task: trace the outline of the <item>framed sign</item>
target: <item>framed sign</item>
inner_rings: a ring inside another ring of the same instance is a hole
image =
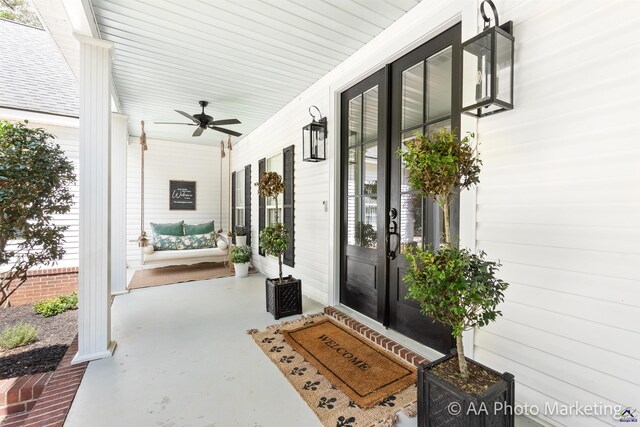
[[[170,210],[196,210],[196,181],[176,181],[170,180]]]

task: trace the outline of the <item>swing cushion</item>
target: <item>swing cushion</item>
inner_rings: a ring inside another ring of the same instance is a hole
[[[150,223],[152,230],[154,236],[158,236],[162,235],[169,236],[183,236],[184,234],[183,229],[184,221],[180,221],[176,223],[166,223],[162,224],[154,223]]]
[[[190,224],[184,224],[184,235],[196,235],[210,233],[215,231],[214,220],[206,223],[192,225]]]
[[[217,247],[217,235],[214,231],[210,233],[189,235],[185,236],[159,235],[156,236],[156,240],[154,244],[154,249],[157,251],[180,250],[202,249],[209,248],[213,248]]]

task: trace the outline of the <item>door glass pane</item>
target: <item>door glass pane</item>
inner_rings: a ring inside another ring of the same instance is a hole
[[[424,122],[423,117],[423,98],[424,76],[424,62],[421,62],[402,72],[402,129],[406,129],[413,126]]]
[[[450,129],[450,120],[445,120],[438,122],[428,126],[426,129],[427,131],[426,133],[429,135],[435,132],[437,132],[445,128]]]
[[[400,192],[410,191],[408,173],[408,169],[406,169],[403,161],[400,161],[401,165],[401,187]],[[406,149],[405,142],[412,140],[416,138],[414,131],[409,132],[404,132],[402,135],[401,145],[403,152],[407,150]]]
[[[348,171],[347,194],[350,195],[357,195],[361,194],[362,188],[362,147],[360,146],[348,150],[348,166],[347,164]]]
[[[363,94],[364,100],[364,112],[363,116],[364,120],[364,141],[369,141],[373,139],[377,139],[378,127],[378,87],[376,86]]]
[[[361,222],[360,219],[361,215],[360,202],[362,200],[358,197],[347,197],[347,207],[346,211],[347,221],[347,245],[356,245],[356,226],[360,227]]]
[[[363,193],[373,195],[372,197],[376,198],[377,194],[378,168],[378,150],[377,143],[364,144],[364,184]]]
[[[406,193],[401,195],[400,218],[401,222],[400,227],[400,239],[402,253],[407,246],[411,246],[422,245],[423,239],[423,213],[422,198],[418,195],[414,193]]]
[[[427,86],[426,90],[427,104],[427,115],[429,120],[450,115],[451,109],[451,85],[452,63],[452,49],[449,47],[427,59]]]
[[[375,249],[377,246],[377,201],[375,198],[367,197],[362,198],[363,219],[360,224],[356,223],[360,227],[356,226],[356,244],[362,247]]]
[[[357,96],[349,101],[349,116],[348,120],[349,126],[349,146],[361,143],[362,115],[362,94]]]

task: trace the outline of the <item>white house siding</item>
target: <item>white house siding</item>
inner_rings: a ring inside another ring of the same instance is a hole
[[[478,126],[484,167],[477,193],[477,247],[503,262],[501,276],[511,284],[502,308],[503,318],[475,333],[475,359],[515,374],[518,382],[517,400],[542,405],[549,401],[589,404],[601,402],[636,407],[640,404],[640,244],[640,152],[635,123],[640,90],[637,70],[640,64],[640,1],[599,2],[535,2],[514,0],[498,3],[502,20],[513,20],[516,40],[515,110],[479,120]],[[552,417],[554,424],[583,426],[620,423],[609,416],[588,417]]]
[[[477,195],[465,195],[461,217],[462,241],[502,261],[501,276],[511,284],[501,309],[505,315],[493,324],[474,333],[474,358],[500,371],[513,372],[517,380],[517,402],[544,407],[545,403],[640,405],[640,293],[639,288],[640,242],[640,162],[635,123],[640,87],[637,72],[640,65],[640,1],[607,2],[495,0],[502,21],[514,20],[516,41],[515,110],[491,117],[463,122],[467,129],[479,131],[484,167]],[[334,229],[334,174],[338,167],[335,151],[338,145],[339,93],[462,18],[464,40],[474,33],[479,1],[428,1],[420,4],[361,50],[334,69],[238,144],[234,161],[234,170],[252,163],[253,181],[257,181],[257,161],[295,143],[295,224],[296,268],[284,270],[303,280],[303,293],[330,304],[337,270]],[[301,162],[301,127],[310,120],[306,110],[313,103],[329,118],[328,161],[316,164]],[[255,266],[269,275],[277,274],[276,259],[257,255],[258,197],[252,192],[252,237]],[[619,423],[610,416],[580,417],[548,416],[543,419],[557,425],[587,426]],[[329,213],[323,212],[322,200],[329,200]]]
[[[68,159],[74,164],[76,174],[78,177],[79,153],[79,131],[77,125],[77,119],[67,118],[57,120],[55,116],[49,116],[51,120],[46,120],[46,115],[38,114],[24,113],[16,111],[5,112],[7,113],[0,112],[0,120],[21,121],[25,119],[29,119],[29,126],[42,128],[56,137],[54,141],[59,144]],[[57,267],[78,267],[78,261],[79,216],[78,203],[79,187],[77,182],[69,188],[73,196],[73,205],[69,213],[62,215],[58,215],[54,216],[54,223],[58,225],[65,225],[69,227],[64,234],[64,248],[66,252],[62,260],[57,262]],[[52,121],[55,122],[62,121],[71,123],[71,126],[62,126],[51,124]],[[38,121],[37,117],[43,118],[44,115],[45,120]],[[72,126],[75,121],[75,127]]]
[[[150,222],[158,223],[175,222],[183,220],[187,223],[194,224],[215,220],[216,229],[222,228],[228,230],[229,205],[228,198],[228,159],[224,157],[222,167],[222,208],[220,202],[221,189],[220,184],[221,169],[219,141],[211,146],[147,139],[148,149],[145,153],[145,229],[149,237],[151,236]],[[140,266],[140,250],[137,245],[137,239],[140,233],[140,147],[138,138],[131,138],[128,148],[127,171],[127,262],[129,268]],[[169,180],[196,181],[196,210],[169,210]]]

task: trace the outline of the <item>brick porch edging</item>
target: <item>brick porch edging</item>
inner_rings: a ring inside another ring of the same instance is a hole
[[[6,415],[11,415],[31,410],[42,393],[46,385],[52,376],[52,372],[47,372],[30,375],[25,375],[21,377],[17,377],[0,380],[0,418],[0,426]]]
[[[417,367],[420,363],[429,362],[426,358],[410,350],[398,343],[390,339],[359,322],[334,307],[324,307],[324,313],[332,317],[353,330],[387,350],[395,354],[399,357]]]
[[[69,411],[89,362],[71,365],[71,361],[77,351],[77,335],[63,357],[56,370],[51,373],[51,377],[32,410],[17,417],[8,417],[2,422],[1,427],[62,427]]]

